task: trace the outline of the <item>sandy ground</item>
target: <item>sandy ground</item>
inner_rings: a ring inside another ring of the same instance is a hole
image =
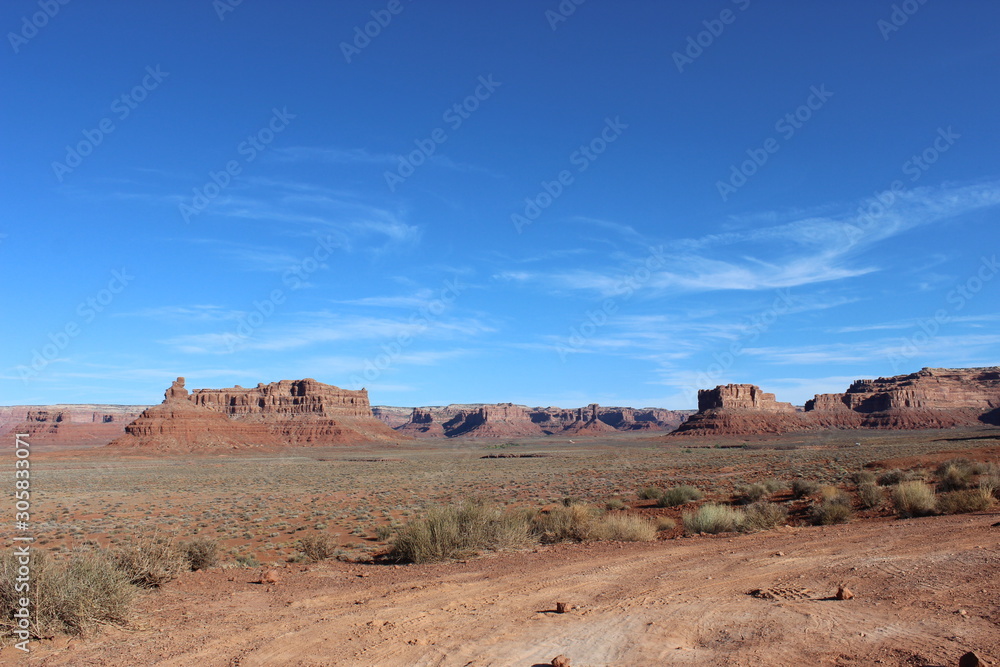
[[[43,665],[225,665],[245,667],[270,665],[533,666],[564,653],[575,667],[606,665],[953,665],[969,649],[1000,665],[1000,540],[1000,512],[982,514],[859,522],[839,526],[786,528],[754,535],[708,536],[635,544],[561,545],[452,563],[417,566],[362,565],[334,562],[284,568],[278,585],[259,585],[260,570],[231,569],[192,573],[141,599],[130,629],[109,628],[90,638],[38,642],[26,661],[10,647],[0,652],[0,662]],[[857,595],[847,602],[830,599],[842,583]],[[568,614],[553,613],[557,601],[575,605]],[[747,594],[756,588],[771,592],[763,597]]]

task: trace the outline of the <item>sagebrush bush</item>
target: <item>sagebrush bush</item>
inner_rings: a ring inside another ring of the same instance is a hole
[[[767,530],[786,523],[788,516],[787,509],[782,505],[764,501],[758,501],[747,506],[744,511],[743,529],[749,531]]]
[[[875,509],[881,507],[885,501],[885,491],[873,482],[871,483],[864,483],[858,486],[858,493],[863,507],[867,509]]]
[[[200,570],[212,567],[218,563],[218,557],[219,545],[216,540],[206,537],[196,537],[189,541],[183,542],[179,545],[179,550],[187,561],[191,570]]]
[[[663,490],[657,487],[649,486],[642,489],[638,492],[638,497],[642,500],[657,500],[663,495]]]
[[[99,623],[123,624],[127,622],[131,605],[137,591],[123,572],[117,569],[104,551],[74,552],[67,561],[57,562],[51,560],[45,552],[31,549],[32,599],[34,603],[32,625],[28,628],[34,637],[50,636],[55,633],[82,634]],[[0,562],[0,617],[7,621],[19,606],[18,600],[26,594],[16,590],[16,577],[19,564],[14,553],[7,553]]]
[[[850,496],[845,492],[837,487],[831,485],[827,485],[820,488],[821,502],[825,503],[836,504],[850,505]]]
[[[919,473],[911,470],[904,471],[899,469],[884,471],[879,474],[877,478],[877,483],[881,486],[894,486],[906,481],[918,481]]]
[[[575,505],[570,507],[557,507],[547,512],[536,514],[531,520],[531,533],[544,543],[552,543],[564,541],[584,541],[592,539],[595,521],[600,513],[598,509],[585,505]]]
[[[667,531],[672,530],[676,528],[677,522],[673,518],[669,517],[661,517],[663,516],[657,518],[656,522],[657,530],[662,531]]]
[[[812,509],[812,521],[814,525],[831,525],[848,522],[852,516],[852,511],[850,505],[846,503],[835,501],[823,501],[815,504]]]
[[[736,500],[741,504],[748,504],[756,502],[766,498],[769,494],[767,487],[761,483],[754,483],[737,489],[737,496]]]
[[[436,507],[429,510],[424,518],[411,521],[400,528],[393,541],[390,555],[397,560],[418,563],[449,559],[481,550],[494,550],[522,546],[529,541],[529,522],[526,512],[510,512],[499,506],[478,502],[467,502],[457,505]],[[575,505],[569,508],[561,507],[556,509],[566,512],[572,512],[582,506]]]
[[[898,515],[903,518],[923,516],[934,514],[936,507],[936,499],[933,489],[926,483],[914,480],[901,482],[892,489],[891,498]]]
[[[691,501],[700,500],[704,495],[698,488],[688,485],[681,485],[665,490],[657,499],[657,505],[660,507],[672,507],[681,505]]]
[[[110,552],[110,557],[116,568],[122,571],[131,583],[142,588],[155,588],[176,578],[188,565],[185,558],[169,538],[154,533],[139,536],[126,546],[114,548]]]
[[[626,503],[620,498],[612,498],[606,502],[605,508],[610,511],[617,510],[621,510],[627,507]]]
[[[745,518],[742,511],[725,505],[707,503],[695,511],[682,513],[682,519],[685,529],[688,534],[732,532],[741,529]]]
[[[336,542],[330,535],[323,533],[307,536],[299,539],[299,548],[306,558],[314,562],[328,559],[333,557],[337,553],[338,547]]]
[[[994,499],[991,490],[987,488],[977,488],[952,491],[938,496],[937,501],[937,506],[940,511],[946,514],[955,514],[984,511],[990,509],[994,503]]]
[[[656,539],[657,533],[657,526],[653,521],[644,517],[632,514],[614,514],[601,517],[594,526],[593,533],[594,538],[599,540],[622,541],[651,541]]]
[[[774,478],[767,478],[762,483],[769,494],[776,493],[785,489],[787,486],[784,481]]]
[[[820,485],[816,482],[810,480],[800,479],[795,479],[792,484],[792,490],[795,498],[803,498],[812,495],[818,491]]]
[[[877,476],[872,472],[868,470],[861,470],[852,474],[851,478],[857,487],[868,484],[875,484],[877,480]]]
[[[973,463],[967,459],[960,458],[950,460],[943,463],[936,469],[936,475],[938,479],[937,486],[938,491],[944,492],[968,489],[973,484],[974,468]]]

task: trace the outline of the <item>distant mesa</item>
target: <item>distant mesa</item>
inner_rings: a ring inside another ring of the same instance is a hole
[[[534,437],[563,434],[580,436],[609,434],[618,431],[670,431],[677,427],[691,411],[673,411],[654,408],[636,409],[619,407],[603,408],[597,404],[575,409],[566,409],[555,407],[535,408],[509,403],[494,404],[475,404],[421,407],[413,408],[407,421],[400,423],[399,408],[377,406],[374,410],[376,415],[399,432],[418,438],[476,438],[480,439]]]
[[[140,414],[145,406],[117,405],[54,405],[50,406],[20,406],[0,407],[0,435],[12,432],[27,433],[32,445],[52,445],[99,446],[122,434],[124,427]]]
[[[745,435],[770,434],[821,429],[929,429],[968,426],[997,425],[1000,417],[1000,367],[962,369],[925,368],[915,373],[872,380],[856,380],[844,393],[815,395],[801,411],[789,404],[776,402],[773,394],[763,392],[755,385],[722,385],[712,389],[699,391],[699,411],[682,424],[672,435]]]
[[[192,450],[213,447],[245,448],[263,446],[316,446],[352,443],[398,441],[402,437],[372,415],[366,390],[350,391],[309,379],[261,384],[254,388],[199,389],[189,393],[181,376],[166,391],[163,403],[144,410],[125,430],[124,434],[110,443],[112,447]]]

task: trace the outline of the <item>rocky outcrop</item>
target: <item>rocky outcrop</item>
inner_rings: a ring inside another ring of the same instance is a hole
[[[412,415],[412,408],[391,406],[372,406],[372,412],[375,417],[392,428],[397,428],[409,422]]]
[[[527,407],[508,403],[484,405],[473,411],[463,411],[447,422],[443,426],[448,437],[481,438],[508,438],[542,436],[544,432],[531,419]]]
[[[435,420],[435,416],[429,411],[421,408],[413,408],[409,421],[397,427],[396,431],[413,437],[422,438],[441,438],[445,437],[445,433],[443,425],[439,422]]]
[[[648,408],[636,409],[628,407],[604,407],[599,409],[599,418],[609,425],[620,431],[671,431],[675,429],[688,417],[695,412],[691,410],[676,411],[657,408]]]
[[[125,426],[138,416],[145,406],[83,405],[54,405],[50,406],[13,406],[0,409],[0,434],[11,432],[26,433],[33,445],[54,446],[97,446],[106,444],[123,433]]]
[[[591,404],[584,408],[575,409],[575,420],[564,429],[564,433],[576,435],[599,435],[603,433],[615,432],[614,428],[599,419],[599,408],[597,404]]]
[[[775,402],[773,395],[762,392],[755,385],[729,385],[699,391],[699,412],[688,419],[675,433],[679,435],[746,435],[835,428],[844,429],[926,429],[997,424],[1000,407],[1000,367],[962,369],[925,368],[915,373],[872,380],[857,380],[842,394],[818,394],[806,404],[804,411],[798,412],[791,404]]]
[[[401,437],[371,414],[366,390],[348,391],[310,379],[261,384],[254,388],[199,389],[189,394],[184,385],[184,378],[178,378],[166,392],[163,403],[147,409],[125,428],[125,435],[112,442],[110,446],[191,450],[220,446],[237,448],[343,444],[357,442],[397,440]]]

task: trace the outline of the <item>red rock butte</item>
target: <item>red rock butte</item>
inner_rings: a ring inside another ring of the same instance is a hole
[[[189,394],[181,376],[167,389],[163,403],[146,409],[125,429],[125,434],[110,443],[111,447],[191,450],[212,447],[246,448],[261,446],[316,446],[371,442],[395,442],[406,438],[373,417],[366,390],[350,391],[309,379],[261,384],[254,388],[199,389]]]
[[[773,394],[763,392],[755,385],[722,385],[710,390],[699,390],[699,410],[670,435],[748,435],[793,432],[827,428],[854,429],[924,429],[969,426],[1000,425],[1000,367],[962,369],[925,368],[915,373],[872,380],[857,380],[844,393],[815,395],[801,411],[790,404],[776,402]]]

